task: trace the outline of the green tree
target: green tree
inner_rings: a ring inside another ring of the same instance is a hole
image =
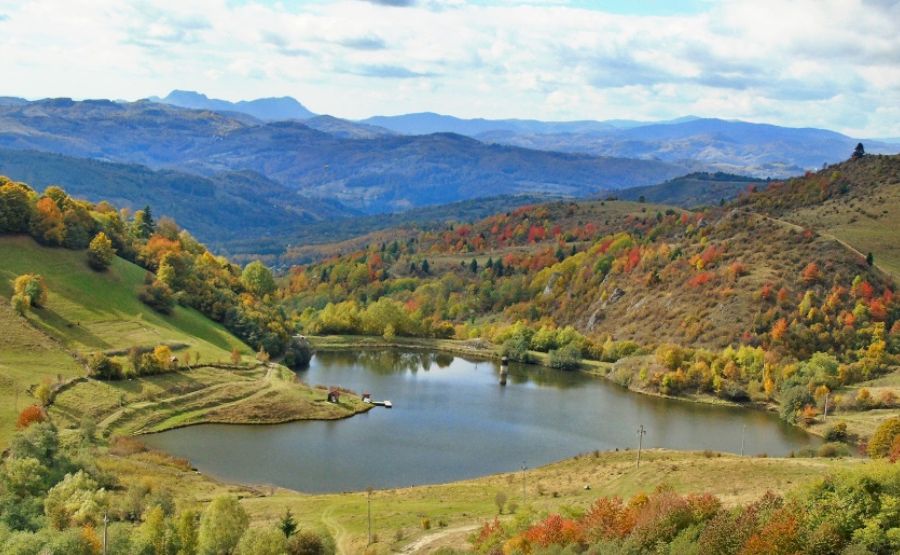
[[[262,297],[275,291],[276,285],[271,271],[259,261],[255,261],[248,264],[244,269],[241,276],[241,281],[246,289],[258,297]]]
[[[249,524],[249,517],[236,498],[229,496],[221,496],[216,498],[209,504],[201,517],[198,536],[198,552],[202,555],[228,555],[233,552]]]
[[[287,539],[279,528],[251,528],[246,531],[241,538],[237,548],[238,555],[283,555],[287,550]]]
[[[133,225],[134,233],[137,237],[146,239],[152,235],[156,226],[152,214],[151,209],[148,204],[143,210],[135,211]]]
[[[105,233],[101,231],[92,239],[88,247],[88,263],[94,270],[101,271],[105,270],[112,264],[116,251],[113,247],[112,242]]]
[[[298,524],[294,517],[290,508],[286,508],[284,515],[281,517],[278,527],[287,539],[290,537],[298,530]]]
[[[155,505],[148,509],[143,516],[143,521],[136,531],[136,543],[141,546],[148,548],[153,555],[168,555],[172,549],[172,540],[174,539],[169,529],[169,524],[166,518],[165,512],[160,505]]]
[[[184,509],[177,516],[176,525],[176,534],[177,535],[179,548],[176,555],[196,555],[197,551],[198,533],[197,529],[199,516],[196,510],[190,509]]]
[[[856,145],[851,157],[853,159],[859,159],[865,157],[865,151],[864,146],[861,142]]]
[[[0,178],[0,232],[21,233],[28,231],[34,209],[32,203],[33,191],[21,183],[6,182],[4,178]]]
[[[78,526],[86,524],[96,525],[100,520],[106,501],[106,494],[92,478],[82,470],[72,474],[67,474],[63,480],[50,489],[44,502],[44,510],[50,524],[55,528],[60,530],[72,526]]]
[[[871,267],[872,266],[874,265],[874,256],[872,252],[868,252],[866,259],[867,265]]]

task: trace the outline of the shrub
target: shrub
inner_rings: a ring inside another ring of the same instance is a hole
[[[559,349],[549,351],[549,367],[565,370],[574,370],[580,367],[581,361],[581,350],[573,344],[569,344]]]
[[[283,364],[292,369],[299,369],[307,367],[312,356],[312,351],[308,342],[304,340],[293,338],[288,345],[282,361]]]
[[[796,422],[798,412],[806,406],[813,403],[813,399],[807,387],[799,385],[790,388],[782,393],[781,398],[781,402],[780,415],[783,420],[792,423]]]
[[[87,257],[89,266],[97,271],[104,271],[111,265],[116,252],[111,241],[104,232],[99,232],[90,243],[88,247]]]
[[[816,455],[819,457],[832,458],[849,456],[850,454],[849,448],[844,444],[837,442],[830,442],[824,444],[818,448]]]
[[[25,274],[17,277],[14,282],[14,294],[13,299],[14,307],[17,303],[29,307],[42,307],[46,305],[47,299],[47,288],[44,279],[41,275],[33,274]]]
[[[877,429],[868,443],[868,453],[871,458],[879,458],[886,457],[890,454],[892,446],[896,437],[900,435],[900,417],[894,417],[883,422]]]
[[[107,356],[101,353],[96,353],[88,360],[89,376],[103,380],[119,380],[123,378],[123,372],[121,364],[114,361]]]
[[[287,552],[290,555],[332,555],[335,551],[333,543],[330,537],[320,535],[313,532],[304,530],[293,535],[288,541]]]
[[[840,422],[826,428],[824,435],[825,439],[830,442],[841,442],[846,440],[848,435],[847,428],[847,424],[844,422]]]
[[[503,342],[501,349],[501,355],[507,357],[511,360],[521,362],[531,362],[531,356],[528,351],[529,345],[529,341],[524,335],[518,334]]]
[[[153,309],[163,314],[170,314],[174,308],[175,300],[171,289],[163,283],[157,280],[143,288],[139,294],[139,299],[144,303]]]
[[[21,411],[17,418],[16,425],[17,429],[24,429],[35,423],[43,422],[46,421],[46,415],[43,409],[37,405],[30,405]]]

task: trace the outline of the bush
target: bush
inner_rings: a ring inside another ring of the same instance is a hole
[[[531,356],[528,350],[529,348],[529,341],[524,335],[518,334],[503,342],[501,349],[501,355],[507,357],[511,360],[521,362],[531,362]]]
[[[157,280],[143,288],[139,294],[139,298],[142,302],[158,312],[165,314],[170,314],[174,308],[175,300],[172,291],[168,286]]]
[[[288,542],[287,554],[292,555],[334,555],[335,549],[330,537],[325,537],[310,531],[301,531],[292,536]]]
[[[33,274],[24,274],[16,278],[14,282],[14,291],[13,302],[14,306],[23,304],[26,308],[31,307],[42,307],[46,305],[47,299],[47,290],[44,279],[41,275]]]
[[[780,415],[782,419],[790,423],[796,422],[798,412],[803,409],[806,405],[812,404],[814,401],[806,386],[799,385],[788,389],[781,394],[781,402]]]
[[[549,351],[549,367],[565,370],[574,370],[579,368],[581,363],[581,350],[574,345],[570,344],[558,349]]]
[[[17,429],[24,429],[35,423],[43,422],[46,421],[46,415],[43,409],[37,405],[31,405],[21,411],[17,418],[16,425]]]
[[[122,366],[105,355],[101,353],[96,353],[88,360],[89,375],[100,380],[119,380],[123,378],[123,373]]]
[[[104,232],[99,232],[89,244],[87,255],[89,266],[97,271],[104,271],[111,265],[116,252],[111,241]]]
[[[312,351],[308,342],[297,338],[292,338],[286,350],[282,363],[286,366],[292,369],[301,369],[307,367],[312,356]]]
[[[878,428],[869,441],[867,450],[870,457],[875,458],[887,457],[890,453],[892,445],[896,437],[900,435],[900,417],[894,417],[883,422]]]
[[[851,455],[848,447],[842,443],[836,442],[830,442],[824,444],[818,448],[816,455],[819,457],[831,458],[840,457],[845,457]]]
[[[844,422],[840,422],[826,428],[824,435],[825,439],[830,442],[841,442],[846,440],[848,435],[847,430],[847,424]]]

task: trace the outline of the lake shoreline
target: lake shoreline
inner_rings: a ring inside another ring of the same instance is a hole
[[[330,336],[306,336],[314,350],[326,352],[349,352],[355,350],[403,349],[433,351],[488,360],[500,360],[499,348],[482,339],[464,340],[404,337],[397,337],[390,340],[377,336],[328,335]],[[647,396],[684,402],[706,405],[732,407],[770,413],[777,412],[776,404],[768,403],[739,403],[704,394],[694,394],[690,396],[674,396],[639,388],[617,384],[627,390]],[[608,377],[608,371],[613,363],[582,359],[578,372],[616,383]],[[533,361],[524,364],[545,367],[549,367],[546,363],[549,354],[536,351],[529,351]],[[795,424],[791,425],[813,436],[824,438],[824,431]]]

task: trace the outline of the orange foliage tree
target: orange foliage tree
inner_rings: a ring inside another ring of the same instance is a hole
[[[16,425],[17,429],[24,429],[35,423],[46,421],[46,416],[42,408],[36,405],[30,405],[21,411],[17,418]]]

